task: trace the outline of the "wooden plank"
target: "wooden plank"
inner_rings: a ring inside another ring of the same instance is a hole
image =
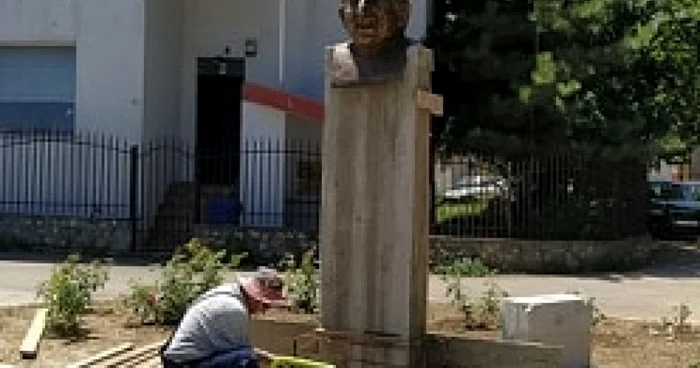
[[[39,345],[46,324],[46,320],[48,309],[42,308],[36,311],[34,318],[20,347],[20,355],[22,359],[32,359],[36,358]]]
[[[150,358],[151,357],[158,354],[159,349],[162,345],[162,342],[159,342],[129,351],[124,354],[119,355],[92,366],[98,368],[108,368],[125,367],[129,366],[133,363],[140,362],[146,357]]]
[[[112,368],[128,366],[132,361],[141,362],[143,357],[151,357],[155,354],[158,354],[160,348],[166,341],[162,341],[141,347],[137,349],[129,351],[124,354],[118,355],[112,358],[94,365],[95,368]]]
[[[439,95],[434,94],[421,90],[417,91],[417,106],[422,109],[428,109],[432,115],[438,116],[442,116],[444,113],[444,108],[443,97]]]
[[[99,353],[86,358],[76,363],[71,364],[66,368],[82,368],[89,367],[95,364],[123,353],[130,350],[134,348],[134,343],[126,343],[111,349],[105,350]]]
[[[156,348],[156,350],[150,350],[140,355],[134,357],[126,363],[120,365],[126,368],[130,368],[141,367],[142,365],[147,363],[155,358],[159,357],[159,352]]]
[[[155,356],[133,367],[136,368],[160,368],[162,367],[162,363],[159,355],[157,353]]]

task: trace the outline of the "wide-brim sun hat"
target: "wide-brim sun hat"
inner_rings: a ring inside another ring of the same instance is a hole
[[[237,278],[240,286],[249,297],[261,303],[267,307],[278,308],[283,308],[291,306],[284,295],[283,286],[283,281],[274,270],[264,268],[260,268],[258,271],[252,274],[243,275],[239,274]]]

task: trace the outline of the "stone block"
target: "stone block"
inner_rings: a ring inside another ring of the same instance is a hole
[[[592,309],[589,303],[581,296],[570,294],[554,294],[523,297],[513,297],[504,299],[502,306],[502,336],[504,340],[531,342],[563,347],[561,367],[566,368],[582,368],[590,366],[591,344],[590,332],[592,316]]]

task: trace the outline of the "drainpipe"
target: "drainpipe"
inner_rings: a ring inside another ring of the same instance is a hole
[[[279,84],[282,90],[284,87],[284,71],[286,59],[285,55],[286,51],[286,27],[287,29],[286,14],[287,0],[280,0],[279,11],[279,68],[278,72]]]

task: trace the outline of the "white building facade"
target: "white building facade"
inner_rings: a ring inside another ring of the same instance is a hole
[[[194,146],[216,146],[224,143],[202,140],[209,136],[240,142],[258,138],[320,140],[322,122],[318,117],[295,114],[246,96],[245,85],[261,86],[284,96],[298,96],[308,103],[323,105],[324,47],[345,38],[337,13],[338,0],[0,0],[0,132],[22,133],[34,129],[49,129],[71,134],[79,132],[95,132],[122,139],[130,145],[141,145],[160,138],[175,138]],[[174,161],[164,177],[145,177],[149,200],[160,201],[170,182],[192,180],[193,171]],[[280,180],[264,183],[241,172],[238,184],[243,202],[250,201],[246,187],[262,186],[277,194],[266,205],[269,212],[281,212],[286,189]],[[428,0],[413,0],[409,37],[420,39],[425,35],[429,16]],[[68,178],[77,182],[66,186],[82,195],[92,187],[114,184],[100,184],[100,174],[90,181]],[[0,161],[0,172],[26,177],[27,172],[10,167],[6,158]],[[42,191],[42,196],[69,198],[76,196],[56,188]],[[21,197],[24,185],[17,183],[0,188],[12,196]],[[291,163],[286,161],[274,165],[281,178]],[[280,225],[282,218],[265,219],[270,226]],[[241,157],[239,167],[256,165]],[[40,169],[50,171],[53,164],[47,161]],[[105,194],[123,202],[122,194]],[[226,75],[226,81],[216,79],[216,75]],[[207,126],[210,121],[218,121],[216,126]],[[9,149],[4,149],[0,154],[7,156]]]
[[[245,60],[245,80],[323,102],[323,47],[345,38],[337,14],[337,1],[329,0],[122,0],[0,0],[0,72],[4,74],[0,82],[0,104],[18,99],[75,104],[74,114],[73,129],[112,133],[136,142],[166,134],[175,134],[194,142],[195,129],[197,58],[222,56]],[[418,38],[424,36],[427,22],[426,1],[414,1],[409,35]],[[245,57],[246,40],[255,43],[256,56]],[[17,95],[26,89],[32,89],[31,95]]]

